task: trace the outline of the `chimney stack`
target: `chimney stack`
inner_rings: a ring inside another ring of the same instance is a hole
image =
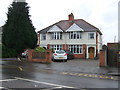
[[[74,20],[74,16],[72,12],[71,14],[68,15],[68,20],[73,21]]]

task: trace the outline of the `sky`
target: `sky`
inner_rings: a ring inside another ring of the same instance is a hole
[[[71,12],[74,14],[74,18],[77,19],[83,19],[98,28],[99,28],[103,35],[102,36],[103,40],[103,44],[105,44],[109,42],[117,42],[118,40],[118,4],[119,0],[26,0],[26,1],[30,7],[29,12],[31,16],[30,18],[31,18],[33,24],[36,29],[36,31],[38,31],[61,20],[68,20],[68,16]],[[12,4],[13,0],[4,0],[4,3],[3,0],[0,0],[0,26],[4,25],[7,19],[6,15],[8,11],[8,7]]]

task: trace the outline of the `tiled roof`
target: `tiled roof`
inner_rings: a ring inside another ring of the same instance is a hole
[[[94,26],[82,19],[75,19],[71,21],[69,20],[62,20],[58,22],[43,29],[37,32],[40,33],[47,33],[47,31],[55,25],[57,26],[64,31],[66,31],[71,25],[75,23],[77,25],[81,28],[86,32],[90,31],[88,32],[96,31],[100,33],[101,34],[102,34],[100,30],[96,27]]]

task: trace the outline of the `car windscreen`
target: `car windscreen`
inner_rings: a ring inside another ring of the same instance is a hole
[[[58,50],[60,51],[56,51],[56,53],[61,54],[61,53],[65,53],[65,51],[63,50]]]

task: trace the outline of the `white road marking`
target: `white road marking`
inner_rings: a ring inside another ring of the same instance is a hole
[[[7,90],[7,88],[5,87],[0,87],[0,90]]]
[[[0,82],[9,81],[19,80],[17,79],[6,79],[4,80],[0,80]]]
[[[67,86],[54,84],[50,83],[37,81],[28,79],[16,77],[13,77],[20,80],[23,80],[32,82],[44,84],[53,86],[65,88],[74,88],[76,87]]]
[[[63,87],[52,87],[54,88],[49,88],[52,89],[58,89]]]
[[[20,71],[22,71],[24,70],[20,67],[18,67]]]
[[[0,87],[0,89],[6,88],[4,87]]]

